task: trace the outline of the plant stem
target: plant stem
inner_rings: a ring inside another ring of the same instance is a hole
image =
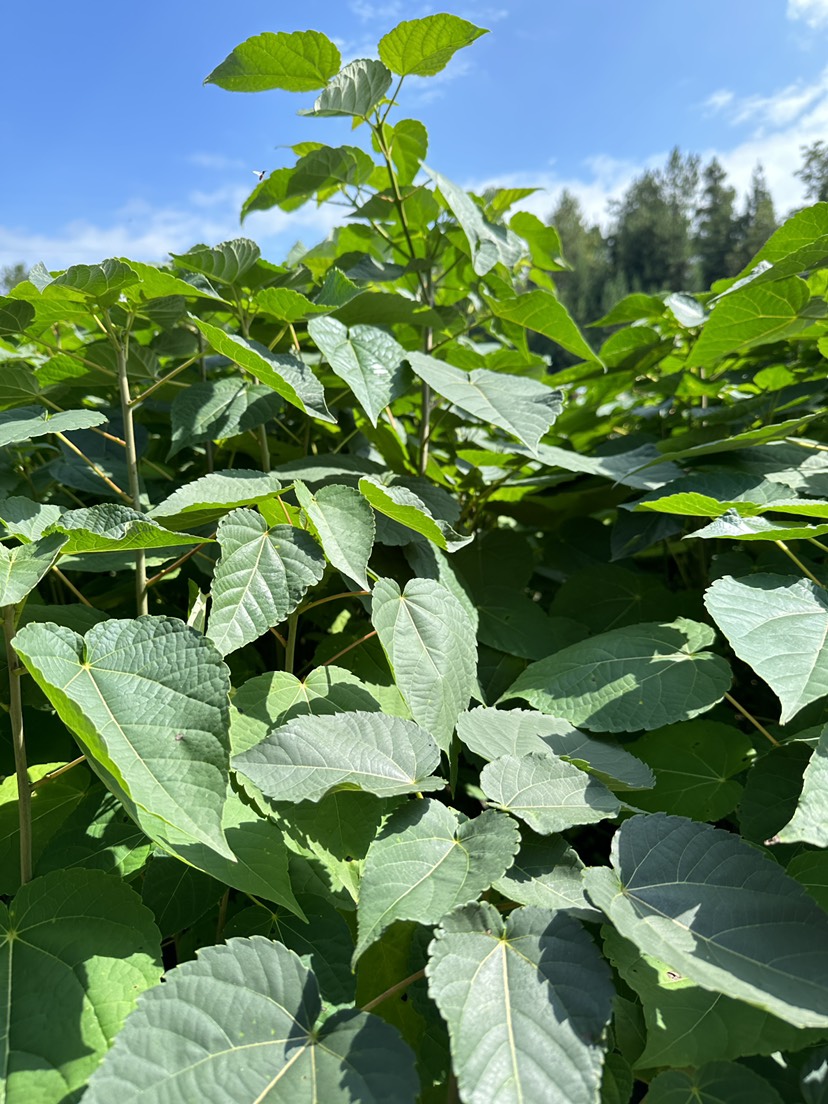
[[[330,665],[347,653],[365,642],[369,639],[376,635],[376,630],[372,630],[356,641],[346,647],[329,659],[324,662],[321,666]]]
[[[285,671],[290,674],[293,674],[298,623],[299,617],[298,611],[294,611],[288,618],[288,632],[286,644],[285,665]]]
[[[21,885],[32,879],[32,840],[31,791],[27,768],[23,720],[21,682],[22,665],[12,646],[15,630],[16,606],[7,604],[3,609],[3,629],[9,680],[10,717],[17,783],[20,848],[20,867]]]
[[[171,564],[164,568],[155,575],[146,581],[146,588],[153,586],[168,574],[175,570],[206,546],[206,542],[197,545],[190,549]]]
[[[790,549],[784,541],[780,540],[773,541],[792,561],[807,578],[820,588],[824,588],[824,584],[802,563]]]
[[[129,504],[132,505],[132,501],[131,497],[109,478],[90,458],[62,433],[58,432],[54,434],[66,447],[80,458],[107,486]]]
[[[258,427],[257,433],[260,451],[260,463],[264,472],[269,472],[271,469],[271,463],[268,439],[265,424]]]
[[[352,591],[342,592],[319,599],[304,606],[297,612],[301,613],[305,613],[316,607],[341,598],[369,596],[371,592],[367,590]]]
[[[387,999],[425,976],[425,969],[423,968],[406,978],[392,986],[388,989],[374,998],[361,1008],[361,1011],[368,1012],[372,1010]]]
[[[51,570],[56,576],[70,591],[74,596],[78,598],[80,602],[88,607],[93,608],[93,605],[67,577],[54,565]]]
[[[75,759],[48,773],[32,784],[32,789],[35,789],[53,780],[86,761],[85,755],[81,755]]]
[[[118,340],[113,332],[113,341],[115,345],[124,436],[130,495],[134,509],[142,513],[138,460],[128,373],[128,335],[123,335],[123,340]],[[135,552],[136,590],[136,603],[138,615],[148,614],[147,576],[146,571],[146,551],[138,548]]]
[[[724,696],[726,700],[752,724],[755,726],[758,731],[770,741],[773,746],[780,746],[779,742],[768,731],[750,712],[728,693],[726,692]]]

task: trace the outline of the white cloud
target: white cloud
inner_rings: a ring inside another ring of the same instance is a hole
[[[734,100],[734,94],[731,90],[725,89],[720,89],[711,94],[701,105],[711,113],[716,113],[721,111],[729,105]]]
[[[828,26],[828,0],[788,0],[787,13],[788,18],[795,20],[803,20],[806,24],[815,29],[819,29]]]
[[[181,252],[198,242],[216,243],[229,238],[248,236],[260,243],[263,254],[276,261],[281,260],[298,238],[306,237],[312,245],[342,221],[342,209],[328,205],[318,208],[312,203],[294,212],[287,213],[278,209],[252,213],[241,228],[237,214],[249,189],[233,185],[210,192],[193,192],[182,207],[154,208],[140,200],[133,200],[116,212],[111,221],[94,223],[84,220],[74,220],[52,234],[34,233],[26,229],[0,225],[0,265],[41,261],[50,269],[61,269],[77,263],[95,263],[107,257],[123,256],[155,263],[165,260],[170,252]]]
[[[245,167],[244,162],[238,159],[232,158],[219,154],[207,152],[196,152],[189,155],[185,158],[186,162],[201,168],[223,171],[230,170],[237,170]]]

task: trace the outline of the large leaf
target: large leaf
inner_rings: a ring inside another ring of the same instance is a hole
[[[541,836],[524,824],[521,828],[521,846],[513,864],[504,875],[493,883],[493,887],[506,898],[519,904],[536,906],[549,910],[563,910],[583,919],[596,920],[601,915],[591,906],[584,893],[582,882],[584,865],[573,848],[561,836]]]
[[[39,540],[51,524],[55,523],[64,511],[62,507],[51,504],[41,504],[21,496],[11,496],[0,500],[0,519],[7,530],[3,535],[15,536],[26,542]]]
[[[418,1091],[413,1055],[394,1030],[375,1016],[351,1009],[324,1018],[317,980],[294,952],[274,941],[255,936],[202,949],[197,960],[180,965],[166,975],[165,983],[149,992],[128,1020],[113,1050],[90,1082],[84,1104],[163,1104],[176,1098],[212,1104],[256,1100],[273,1104],[348,1104],[357,1100],[361,1104],[414,1104]]]
[[[94,265],[78,264],[71,266],[61,273],[43,289],[45,297],[67,290],[79,293],[84,299],[106,304],[113,304],[122,290],[139,282],[139,277],[129,264],[116,258],[110,258]]]
[[[351,116],[365,119],[383,99],[391,84],[392,74],[380,61],[373,59],[358,59],[345,66],[331,79],[310,110],[299,112],[303,114],[323,117],[334,116]]]
[[[24,300],[17,300],[0,296],[0,335],[16,334],[22,332],[35,318],[35,309],[32,304]]]
[[[785,724],[807,704],[828,694],[828,650],[825,645],[828,628],[828,599],[823,589],[804,579],[764,573],[740,579],[729,576],[716,580],[706,591],[705,603],[711,616],[727,638],[735,653],[768,683],[781,702],[781,723]]]
[[[409,802],[390,817],[385,827],[369,848],[360,889],[356,959],[396,920],[413,920],[425,924],[436,924],[453,909],[472,902],[510,867],[520,843],[516,822],[503,814],[490,810],[470,820],[432,798]]]
[[[828,203],[820,202],[796,212],[778,228],[759,251],[745,266],[740,275],[745,278],[750,277],[752,283],[759,284],[823,267],[828,263]]]
[[[577,825],[593,823],[617,815],[621,804],[604,785],[569,763],[553,755],[533,752],[520,757],[507,755],[495,759],[484,767],[480,777],[480,786],[490,804],[523,820],[538,833],[548,835]]]
[[[454,551],[470,543],[472,537],[457,533],[449,523],[442,518],[435,517],[428,505],[409,488],[401,485],[384,485],[377,477],[367,476],[359,480],[359,491],[375,510],[403,526],[425,537],[442,550]]]
[[[489,371],[481,368],[466,372],[422,353],[407,352],[407,358],[416,374],[438,394],[468,414],[488,424],[495,424],[517,438],[534,454],[540,441],[562,410],[562,393],[530,378]]]
[[[654,784],[653,774],[642,762],[616,743],[603,739],[596,739],[580,732],[568,722],[537,712],[518,709],[504,710],[480,706],[460,715],[457,722],[457,735],[468,749],[490,761],[502,756],[524,756],[532,753],[551,754],[585,767],[614,789],[648,789]]]
[[[106,423],[107,418],[99,412],[90,410],[70,410],[53,414],[38,407],[21,407],[0,413],[0,447],[23,443],[33,438],[53,433],[66,433],[74,430],[85,429]]]
[[[813,319],[800,315],[809,300],[810,293],[807,283],[796,276],[762,286],[748,285],[721,299],[715,306],[690,354],[687,364],[688,368],[702,366],[729,354],[741,354],[753,347],[787,337],[813,324]]]
[[[783,1104],[782,1098],[773,1086],[756,1072],[738,1063],[721,1061],[710,1063],[695,1071],[673,1070],[662,1072],[651,1082],[647,1097],[648,1104],[753,1104]]]
[[[220,283],[235,284],[253,267],[261,255],[258,245],[249,239],[241,238],[223,242],[212,248],[201,245],[196,246],[184,254],[171,254],[178,266],[204,275]]]
[[[212,472],[180,487],[150,511],[150,516],[168,528],[196,528],[217,520],[232,509],[268,501],[281,487],[281,482],[275,474],[243,469],[233,469]]]
[[[160,935],[147,908],[127,884],[98,870],[59,871],[40,877],[22,887],[8,908],[0,902],[0,975],[4,996],[0,1025],[0,1082],[4,1104],[48,1104],[79,1099],[87,1080],[106,1053],[140,994],[161,979]]]
[[[103,504],[61,513],[60,519],[47,529],[47,534],[64,538],[62,554],[117,552],[136,549],[179,548],[201,543],[210,539],[170,531],[128,506],[119,504]]]
[[[233,767],[247,777],[271,800],[289,802],[318,801],[328,793],[340,789],[359,789],[383,797],[442,788],[445,782],[430,773],[439,765],[439,750],[431,737],[411,721],[377,712],[357,711],[307,717],[299,716],[276,729],[260,743],[233,758]]]
[[[280,89],[296,92],[313,91],[322,87],[339,69],[341,62],[339,50],[324,34],[314,30],[290,32],[266,32],[249,38],[233,50],[230,55],[205,78],[205,83],[213,83],[227,90],[242,92],[254,92],[272,89]]]
[[[486,297],[486,301],[496,317],[542,334],[576,356],[600,363],[600,359],[588,344],[563,303],[549,291],[537,289],[512,299]]]
[[[325,404],[324,389],[305,362],[293,354],[279,354],[271,352],[266,346],[225,331],[192,315],[192,321],[205,337],[214,350],[239,365],[303,412],[327,422],[336,422]]]
[[[379,711],[379,705],[359,679],[348,670],[329,664],[315,669],[302,680],[287,671],[276,671],[254,677],[243,684],[234,695],[231,713],[231,746],[234,753],[245,751],[262,741],[270,730],[299,716],[354,711]]]
[[[624,823],[613,838],[612,869],[596,866],[585,873],[586,890],[593,903],[602,909],[619,932],[642,950],[702,987],[750,1003],[800,1027],[828,1027],[828,917],[795,880],[765,855],[729,832],[659,813],[636,816]]]
[[[131,620],[109,620],[93,627],[83,636],[52,623],[25,625],[14,638],[15,649],[70,731],[74,733],[93,768],[149,836],[174,845],[198,841],[231,858],[220,821],[228,787],[228,670],[209,641],[174,618],[146,616]]]
[[[223,656],[257,639],[270,628],[280,623],[297,607],[309,587],[321,579],[325,565],[324,557],[310,534],[289,525],[280,525],[270,528],[259,513],[242,507],[225,516],[218,525],[217,539],[222,551],[215,572],[211,591],[212,604],[207,633]]]
[[[777,833],[778,841],[784,843],[806,843],[819,847],[828,847],[828,725],[823,730],[812,757],[804,773],[802,792],[794,815],[788,824]]]
[[[297,499],[321,544],[328,561],[337,569],[356,581],[363,589],[369,589],[367,567],[373,547],[375,531],[373,512],[363,496],[354,488],[344,485],[330,485],[319,488],[313,495],[302,482],[297,480],[294,488]]]
[[[402,76],[413,75],[423,77],[433,76],[442,71],[451,59],[456,51],[469,45],[482,35],[489,32],[453,15],[440,13],[422,18],[401,22],[380,40],[378,48],[381,60],[392,72]]]
[[[374,326],[356,325],[349,329],[333,317],[311,319],[308,325],[308,333],[336,374],[349,386],[375,427],[380,414],[402,391],[405,383],[403,365],[407,353],[389,333]]]
[[[432,579],[412,579],[402,593],[394,580],[379,579],[373,588],[372,621],[394,674],[396,683],[416,721],[429,731],[443,750],[447,750],[457,718],[467,706],[476,683],[476,647],[474,626],[460,602],[444,585]]]
[[[506,227],[489,221],[468,193],[437,172],[423,165],[423,167],[443,196],[449,208],[454,215],[468,240],[473,269],[478,276],[485,276],[496,264],[501,263],[512,269],[524,254],[524,246],[520,239]]]
[[[280,397],[269,387],[238,377],[195,382],[176,395],[171,406],[171,440],[167,458],[172,457],[186,447],[204,442],[225,439],[265,424],[281,412],[282,405]]]
[[[706,649],[714,640],[714,632],[707,626],[681,618],[669,625],[645,624],[612,630],[564,649],[543,660],[530,664],[502,697],[522,698],[538,709],[592,730],[612,732],[648,730],[693,717],[711,708],[729,688],[732,674],[726,662]]]
[[[583,927],[570,917],[535,908],[521,908],[504,918],[490,904],[477,904],[461,909],[443,921],[430,948],[429,989],[449,1027],[453,1062],[462,1101],[472,1104],[527,1104],[540,1101],[593,1104],[598,1098],[604,1054],[601,1040],[611,1015],[613,988],[608,967]]]
[[[636,1067],[645,1070],[667,1066],[698,1067],[710,1061],[796,1049],[809,1041],[821,1038],[821,1031],[797,1028],[768,1013],[731,997],[704,989],[653,957],[640,953],[635,946],[610,927],[604,927],[603,932],[605,952],[628,985],[638,994],[643,1009],[647,1035],[645,1049],[636,1061]]]
[[[631,751],[655,771],[655,787],[647,792],[635,794],[634,803],[639,808],[650,811],[664,811],[705,821],[718,821],[735,809],[742,792],[742,786],[733,778],[748,768],[753,749],[750,739],[735,727],[700,719],[669,726],[647,733],[629,745]]]
[[[35,542],[10,548],[0,544],[0,606],[16,605],[35,587],[55,563],[68,538],[61,534],[52,534],[43,537]]]

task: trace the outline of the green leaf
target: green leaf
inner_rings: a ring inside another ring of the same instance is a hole
[[[39,380],[32,370],[23,365],[5,363],[0,378],[0,410],[19,406],[38,398],[41,389]]]
[[[611,741],[598,740],[574,729],[569,722],[524,709],[489,709],[479,705],[467,713],[460,713],[457,719],[457,735],[470,751],[490,762],[502,755],[557,755],[589,770],[609,786],[619,789],[649,789],[655,781],[651,771],[640,760]]]
[[[299,114],[321,117],[340,116],[351,116],[365,119],[384,98],[391,84],[392,74],[381,62],[373,59],[358,59],[343,67],[340,72],[333,76],[310,110],[299,111]]]
[[[0,412],[0,447],[23,443],[33,438],[52,433],[66,433],[74,430],[85,429],[107,423],[108,419],[101,413],[89,410],[69,410],[54,414],[33,406]]]
[[[582,926],[570,917],[535,908],[518,909],[505,918],[487,903],[461,909],[443,921],[430,948],[429,989],[449,1027],[453,1061],[462,1100],[469,1104],[523,1104],[532,1101],[560,1101],[569,1104],[593,1104],[598,1097],[604,1054],[601,1038],[610,1019],[613,990],[608,967]]]
[[[681,618],[668,625],[645,624],[613,630],[573,645],[528,666],[500,700],[521,697],[536,708],[592,730],[611,732],[648,730],[698,715],[719,702],[731,684],[731,673],[726,661],[706,650],[712,643],[715,635],[708,626]]]
[[[212,248],[202,245],[195,246],[185,254],[170,254],[178,266],[204,275],[221,283],[236,284],[255,264],[261,255],[258,245],[249,239],[241,238],[223,242]]]
[[[434,516],[426,503],[410,489],[401,485],[384,485],[377,477],[367,476],[359,480],[359,492],[376,511],[411,530],[425,537],[442,550],[451,552],[468,545],[473,538],[457,533],[447,521]]]
[[[828,694],[828,651],[824,648],[828,624],[828,600],[823,589],[804,579],[763,573],[740,579],[727,576],[715,581],[705,593],[705,604],[711,616],[728,640],[736,655],[766,681],[780,700],[782,707],[780,723],[785,724],[807,704]]]
[[[292,324],[318,313],[324,313],[328,308],[314,303],[304,295],[295,289],[284,287],[270,287],[258,291],[255,298],[255,303],[257,311],[271,316],[284,323]]]
[[[379,711],[379,704],[359,679],[348,670],[329,664],[314,670],[302,680],[287,671],[277,671],[257,676],[244,683],[235,693],[231,713],[231,747],[234,753],[247,750],[264,739],[270,729],[278,727],[299,716],[361,711]]]
[[[35,542],[10,548],[0,544],[0,606],[16,605],[33,589],[53,566],[66,542],[66,538],[60,534],[53,534],[42,537]]]
[[[290,403],[306,413],[323,421],[336,423],[325,403],[324,390],[307,365],[299,358],[291,354],[274,354],[264,345],[227,332],[198,318],[191,316],[193,322],[216,351],[248,371],[263,383],[270,387]]]
[[[759,284],[823,267],[828,263],[828,203],[820,202],[799,211],[785,221],[746,265],[740,274],[744,278],[750,277],[750,283]],[[758,267],[760,272],[753,275]]]
[[[91,507],[63,512],[58,520],[46,530],[47,534],[66,537],[61,554],[97,553],[138,549],[173,549],[203,543],[211,539],[170,531],[130,507],[119,504],[102,504]]]
[[[562,393],[532,379],[481,369],[466,372],[427,355],[408,351],[407,358],[414,372],[438,394],[467,414],[488,424],[496,425],[517,438],[536,456],[538,443],[562,411]]]
[[[603,931],[605,952],[624,980],[637,993],[643,1008],[647,1035],[645,1048],[635,1063],[637,1069],[645,1070],[668,1066],[681,1067],[699,1067],[707,1062],[800,1048],[804,1044],[821,1036],[821,1032],[795,1027],[768,1013],[729,996],[707,991],[653,957],[639,952],[635,946],[608,926]]]
[[[788,874],[802,884],[823,909],[828,913],[828,851],[803,851],[793,857],[787,868]]]
[[[763,517],[743,517],[737,509],[729,510],[702,528],[694,531],[688,537],[707,539],[731,539],[757,541],[771,541],[805,539],[813,539],[828,534],[828,524],[811,525],[789,521],[785,522],[769,520]]]
[[[684,474],[678,466],[667,461],[650,444],[625,452],[593,457],[549,445],[539,445],[536,456],[542,464],[551,467],[559,467],[567,471],[595,475],[626,486],[643,489],[659,487]]]
[[[225,890],[225,886],[220,882],[171,856],[155,855],[151,860],[144,875],[141,891],[142,901],[151,910],[163,938],[169,938],[197,921],[217,903]]]
[[[261,515],[250,509],[239,508],[222,518],[217,529],[217,540],[221,548],[221,556],[216,566],[211,592],[212,604],[207,634],[223,656],[257,639],[271,627],[278,625],[298,606],[308,589],[322,578],[325,566],[324,557],[310,534],[289,525],[269,527]]]
[[[238,377],[204,381],[191,384],[175,396],[171,408],[171,442],[167,459],[171,458],[184,448],[196,444],[228,438],[264,424],[281,412],[281,399],[271,388],[261,384],[255,384]]]
[[[28,327],[34,319],[36,314],[34,306],[27,301],[4,297],[0,297],[0,335],[19,334]]]
[[[534,264],[546,271],[560,271],[569,268],[562,256],[562,246],[557,230],[544,222],[535,215],[526,211],[519,211],[510,218],[509,227],[528,244]]]
[[[589,361],[601,363],[600,359],[585,339],[564,305],[549,291],[538,289],[511,299],[499,299],[483,296],[495,316],[541,334],[575,355]]]
[[[308,324],[308,333],[334,371],[351,389],[375,427],[381,413],[405,388],[403,362],[407,354],[401,345],[388,333],[373,326],[359,325],[348,328],[333,317],[311,319]]]
[[[150,517],[171,529],[201,527],[217,520],[229,511],[238,507],[254,505],[271,499],[281,488],[281,482],[275,474],[245,469],[233,469],[213,472],[181,486],[149,512]],[[0,517],[4,516],[0,502]]]
[[[741,354],[759,345],[789,337],[813,324],[813,319],[800,315],[811,297],[807,283],[796,276],[762,286],[748,285],[717,301],[685,366],[691,368],[706,365],[728,354]]]
[[[596,920],[601,916],[590,904],[583,891],[582,876],[585,867],[577,854],[564,838],[539,835],[524,824],[521,828],[521,846],[513,864],[504,875],[493,883],[493,888],[510,900],[519,904],[535,906],[554,911],[565,911],[581,919]]]
[[[271,800],[289,802],[318,801],[330,792],[342,789],[358,789],[383,797],[442,788],[446,783],[430,773],[439,765],[439,750],[429,734],[410,721],[376,712],[357,711],[295,718],[271,732],[265,740],[233,758],[233,767],[248,778]]]
[[[128,264],[139,277],[140,282],[125,288],[123,294],[128,300],[141,303],[162,298],[183,296],[189,298],[204,298],[223,303],[223,299],[207,280],[191,280],[176,276],[168,269],[129,260]]]
[[[801,886],[762,853],[730,833],[678,817],[656,814],[636,816],[625,822],[614,836],[611,859],[613,868],[592,868],[585,873],[585,888],[592,902],[603,910],[617,930],[642,950],[702,987],[749,1003],[800,1027],[828,1027],[828,918]]]
[[[14,536],[26,542],[34,541],[41,537],[51,524],[57,521],[64,511],[62,507],[49,504],[40,504],[21,496],[0,499],[0,518],[7,531],[5,535]]]
[[[80,264],[72,266],[63,272],[44,288],[44,294],[48,296],[63,289],[79,292],[85,299],[107,304],[115,303],[121,291],[130,286],[139,283],[139,277],[129,264],[114,257],[95,265]]]
[[[732,778],[748,768],[753,747],[750,739],[734,727],[705,719],[680,723],[652,731],[634,741],[628,748],[631,752],[650,766],[655,772],[655,787],[648,792],[636,794],[634,802],[639,808],[650,811],[663,811],[704,821],[718,821],[736,809],[743,787]]]
[[[480,777],[480,786],[490,804],[523,820],[538,833],[548,835],[577,825],[594,823],[620,813],[620,803],[605,786],[573,765],[550,754],[532,752],[520,757],[507,755],[495,759],[484,767]]]
[[[8,908],[0,902],[0,969],[5,997],[0,1053],[4,1098],[9,1104],[79,1100],[87,1081],[113,1042],[139,995],[161,979],[160,937],[149,913],[130,886],[98,870],[57,871],[24,885]]]
[[[228,710],[229,672],[210,642],[172,617],[143,616],[133,620],[110,620],[93,627],[83,636],[51,623],[25,625],[14,638],[14,648],[67,727],[74,733],[93,769],[124,804],[131,815],[150,838],[174,844],[198,840],[222,854],[228,854],[220,819],[228,784]]]
[[[732,1062],[712,1062],[693,1072],[674,1070],[662,1072],[651,1082],[647,1097],[648,1104],[721,1104],[725,1101],[729,1104],[783,1104],[781,1096],[765,1079],[751,1069]]]
[[[394,1030],[373,1015],[350,1009],[327,1016],[323,1010],[317,980],[294,952],[276,942],[258,936],[200,950],[198,959],[176,967],[165,976],[165,983],[148,993],[122,1030],[116,1045],[90,1082],[84,1104],[161,1104],[176,1096],[209,1104],[224,1104],[241,1099],[279,1104],[343,1104],[356,1100],[363,1104],[414,1104],[419,1090],[413,1055]]]
[[[802,792],[794,815],[788,824],[777,833],[779,843],[805,843],[820,847],[828,847],[828,726],[825,726],[804,774]]]
[[[329,562],[346,576],[353,579],[366,591],[370,586],[366,571],[373,547],[375,528],[373,513],[365,499],[355,488],[337,484],[321,487],[313,495],[302,482],[297,480],[294,489],[299,504],[305,512]]]
[[[581,623],[594,633],[653,620],[664,620],[681,612],[681,602],[683,597],[672,592],[656,577],[610,564],[601,564],[572,573],[556,592],[549,609],[553,616],[570,618]]]
[[[399,184],[403,188],[412,184],[426,156],[428,147],[428,136],[425,126],[417,119],[403,119],[393,125],[385,123],[385,136],[397,174]]]
[[[524,253],[524,246],[520,239],[507,227],[488,221],[470,195],[442,175],[423,164],[423,169],[427,172],[442,195],[468,240],[473,269],[478,276],[485,276],[496,264],[501,263],[510,269],[516,265]]]
[[[251,37],[235,48],[227,58],[209,74],[204,83],[213,83],[227,90],[239,92],[254,92],[275,89],[297,92],[313,91],[322,87],[340,69],[341,59],[338,48],[322,33],[313,30],[292,32],[264,33]]]
[[[478,637],[481,643],[509,654],[535,660],[546,656],[553,642],[560,645],[573,642],[586,635],[586,630],[571,640],[561,640],[562,620],[550,618],[543,610],[539,602],[534,601],[523,592],[510,585],[494,585],[486,588],[477,608],[479,619]]]
[[[400,23],[380,40],[378,48],[380,57],[391,72],[401,76],[415,75],[421,77],[433,76],[442,71],[457,51],[469,45],[488,32],[454,15],[442,13]]]
[[[394,674],[396,683],[416,721],[430,732],[443,750],[448,750],[457,717],[467,706],[476,684],[476,646],[473,624],[457,598],[441,583],[428,579],[411,579],[402,592],[394,580],[380,578],[373,589],[372,621]]]
[[[510,867],[520,843],[516,822],[503,814],[489,810],[470,820],[434,799],[409,802],[390,816],[385,827],[369,848],[361,881],[358,914],[358,938],[354,961],[396,920],[413,920],[423,924],[436,924],[450,911],[473,901]]]

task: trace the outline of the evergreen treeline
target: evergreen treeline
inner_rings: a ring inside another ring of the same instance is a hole
[[[715,280],[739,273],[778,226],[777,216],[761,165],[756,166],[749,190],[741,204],[720,163],[714,158],[704,167],[697,155],[685,155],[675,148],[662,169],[646,171],[634,180],[623,197],[611,204],[607,230],[587,222],[577,197],[565,190],[549,220],[560,232],[564,253],[573,270],[555,275],[557,291],[579,323],[586,324],[602,317],[621,297],[632,292],[705,291]],[[807,202],[828,201],[828,144],[818,142],[802,150],[803,162],[796,174],[804,182]]]

